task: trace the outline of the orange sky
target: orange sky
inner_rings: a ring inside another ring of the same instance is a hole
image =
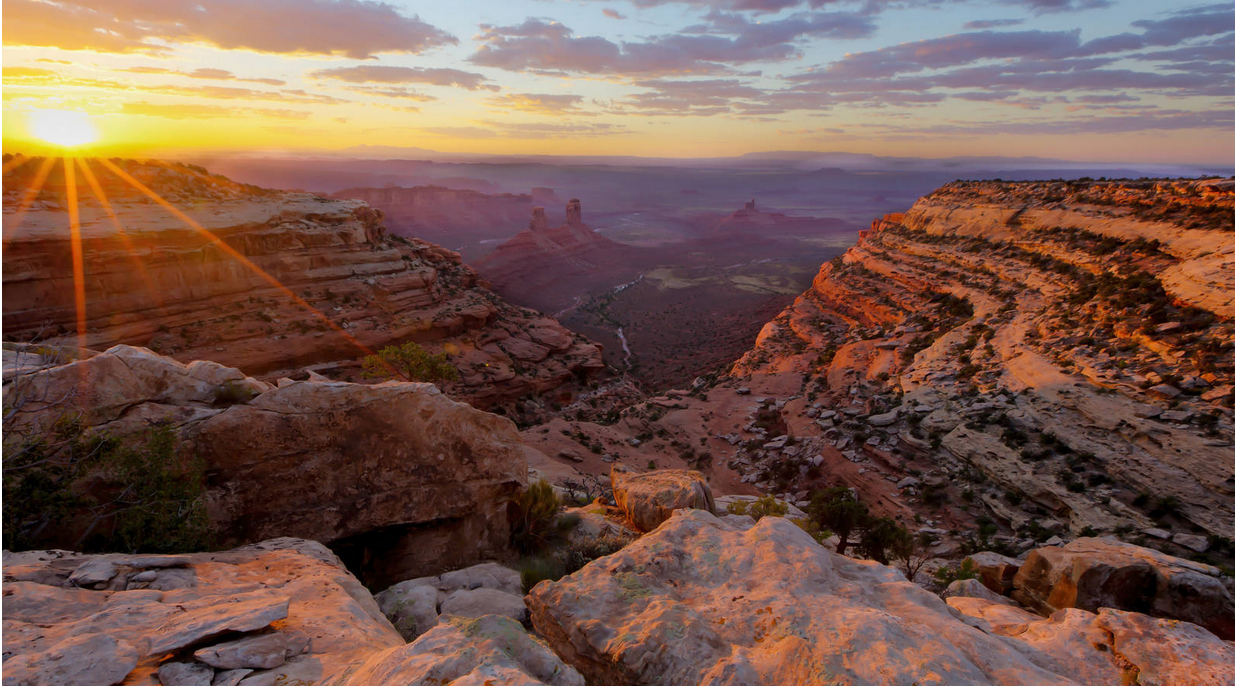
[[[269,154],[337,151],[357,145],[409,146],[449,152],[525,153],[704,157],[770,150],[848,151],[900,156],[1029,155],[1076,160],[1232,164],[1233,151],[1233,9],[1229,4],[1171,8],[1162,2],[1101,3],[1097,0],[1019,0],[983,13],[975,4],[949,1],[930,8],[876,10],[877,3],[722,0],[712,10],[699,0],[610,1],[483,0],[469,3],[362,3],[351,0],[216,0],[212,2],[115,0],[5,1],[3,130],[5,151],[54,152],[33,134],[46,111],[73,110],[88,114],[99,140],[81,149],[98,154],[158,155],[210,151]]]

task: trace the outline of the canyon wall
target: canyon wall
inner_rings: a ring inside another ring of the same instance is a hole
[[[264,378],[274,378],[303,367],[348,378],[357,377],[359,359],[390,342],[416,341],[446,352],[461,376],[444,390],[485,407],[525,395],[553,390],[603,366],[598,348],[537,313],[511,305],[486,288],[456,253],[427,242],[387,234],[383,214],[356,200],[330,200],[310,194],[277,192],[242,186],[189,166],[128,162],[127,173],[184,212],[185,222],[102,166],[96,171],[111,201],[107,209],[83,188],[80,205],[86,336],[77,341],[74,276],[66,197],[56,187],[44,191],[28,212],[18,217],[16,197],[5,204],[4,326],[6,341],[46,340],[100,350],[119,343],[143,345],[181,360],[206,359],[234,366]],[[22,191],[22,178],[6,179],[6,191],[15,197]]]
[[[1059,521],[1073,530],[1147,530],[1159,541],[1170,536],[1155,520],[1201,533],[1232,536],[1234,507],[1233,434],[1233,196],[1209,181],[1083,183],[958,182],[920,199],[908,212],[879,219],[841,259],[825,265],[811,289],[762,331],[755,349],[736,365],[733,375],[755,375],[795,368],[822,382],[825,398],[866,410],[833,430],[834,446],[865,468],[903,453],[928,455],[937,469],[967,486],[976,508],[1021,535],[1043,535]],[[877,428],[889,435],[861,440],[853,430]],[[877,470],[904,476],[888,465]]]

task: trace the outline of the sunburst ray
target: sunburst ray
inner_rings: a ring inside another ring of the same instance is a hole
[[[99,162],[114,174],[172,214],[193,229],[209,239],[212,244],[240,263],[270,285],[281,292],[321,321],[367,355],[374,354],[371,350],[317,309],[223,240],[182,211],[171,204],[156,192],[140,182],[127,172],[107,159],[99,158]]]

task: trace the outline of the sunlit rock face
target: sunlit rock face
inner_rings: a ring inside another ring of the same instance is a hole
[[[559,655],[595,684],[906,684],[910,683],[1027,684],[1142,683],[1231,683],[1233,646],[1196,625],[1112,610],[1063,610],[1046,619],[1009,605],[976,598],[953,598],[964,610],[909,582],[895,568],[836,555],[784,518],[718,518],[703,510],[680,510],[661,526],[619,552],[593,562],[571,576],[538,584],[526,598],[534,625]]]
[[[269,380],[303,367],[347,378],[357,377],[360,358],[386,344],[414,340],[448,352],[461,377],[444,390],[481,407],[556,388],[603,367],[599,348],[533,312],[512,306],[484,287],[456,253],[426,242],[389,235],[381,213],[356,200],[329,200],[311,194],[274,191],[236,184],[192,166],[129,162],[116,167],[184,214],[186,222],[97,162],[92,165],[115,214],[115,221],[85,185],[80,191],[86,335],[78,342],[72,250],[63,189],[49,188],[19,217],[17,211],[30,163],[5,176],[4,330],[6,340],[26,342],[35,338],[101,350],[119,343],[143,345],[181,360],[215,360]]]
[[[5,642],[5,680],[10,683],[91,686],[102,684],[338,684],[362,686],[408,683],[582,686],[583,679],[513,619],[493,615],[476,618],[448,617],[408,646],[363,587],[327,548],[313,541],[281,537],[233,550],[189,555],[81,555],[58,550],[4,554]]]
[[[140,348],[119,346],[86,359],[47,367],[7,380],[5,402],[8,407],[20,397],[65,399],[42,410],[22,413],[16,421],[35,430],[73,412],[87,425],[117,436],[133,435],[157,423],[171,424],[189,452],[202,460],[206,474],[208,514],[222,544],[241,543],[290,534],[331,544],[368,585],[383,587],[418,575],[433,574],[508,553],[507,503],[526,482],[526,457],[512,421],[450,399],[429,384],[396,382],[367,385],[344,382],[282,380],[277,386],[249,378],[237,370],[201,360],[187,365]],[[86,523],[70,518],[47,532],[47,546],[73,547]],[[243,389],[230,404],[221,403],[221,388]]]
[[[759,393],[774,379],[801,371],[810,381],[782,412],[802,436],[820,446],[833,475],[913,526],[912,514],[946,518],[970,529],[979,514],[1000,525],[999,535],[1020,551],[1059,533],[1112,532],[1186,556],[1207,550],[1206,535],[1234,536],[1234,242],[1232,182],[1177,180],[1118,182],[956,182],[931,193],[906,212],[878,218],[841,259],[825,264],[809,290],[760,332],[756,345],[731,371]],[[913,474],[917,481],[897,490],[891,485]]]
[[[1104,538],[1079,538],[1062,547],[1043,547],[1031,551],[1013,579],[1013,596],[1026,604],[1048,614],[1062,608],[1076,608],[1094,611],[1104,607],[1136,611],[1155,616],[1193,622],[1228,640],[1234,638],[1234,600],[1229,586],[1221,578],[1220,570],[1211,566],[1163,554],[1157,551]]]

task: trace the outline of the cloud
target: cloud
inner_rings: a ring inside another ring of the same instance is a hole
[[[508,110],[558,116],[569,114],[582,115],[595,115],[580,108],[584,98],[580,95],[566,94],[551,94],[513,93],[490,97],[486,100],[491,105]]]
[[[451,68],[421,68],[397,66],[368,65],[334,68],[313,71],[308,74],[313,79],[330,79],[353,83],[377,83],[400,84],[418,83],[441,86],[454,86],[472,90],[483,88],[495,90],[496,86],[487,83],[487,78],[480,74]]]
[[[159,104],[140,102],[131,102],[122,104],[122,113],[130,115],[147,116],[178,119],[253,116],[289,119],[307,119],[311,112],[285,109],[253,108],[238,108],[215,105],[195,104]]]
[[[384,53],[416,54],[458,41],[453,36],[420,20],[417,16],[405,16],[394,5],[368,0],[220,0],[201,2],[197,0],[59,0],[55,3],[38,0],[6,0],[4,8],[4,44],[109,52],[168,53],[167,44],[203,43],[219,48],[269,53],[339,55],[363,60]]]
[[[7,79],[12,78],[46,78],[59,76],[58,72],[47,69],[31,67],[3,67],[2,72],[3,78]]]
[[[895,75],[969,64],[985,59],[1047,59],[1067,55],[1080,46],[1079,31],[1047,31],[1033,30],[1017,32],[983,31],[957,34],[906,43],[870,51],[850,54],[827,68],[826,73],[838,77],[865,78],[890,77]]]
[[[754,112],[760,109],[768,94],[762,89],[747,85],[736,79],[710,79],[688,80],[649,79],[635,82],[635,85],[649,90],[629,96],[623,100],[614,102],[611,109],[614,113],[671,116],[701,116],[726,113]]]
[[[422,102],[436,101],[436,97],[409,88],[401,87],[350,86],[346,86],[347,90],[369,96],[415,100]]]
[[[521,24],[509,26],[481,25],[481,33],[475,37],[480,46],[469,59],[474,64],[513,71],[554,74],[656,75],[726,73],[743,64],[790,60],[803,55],[797,43],[810,38],[859,38],[872,35],[877,28],[870,17],[852,13],[801,13],[770,22],[754,22],[739,15],[711,12],[705,18],[707,23],[688,28],[679,33],[651,37],[645,40],[614,42],[598,36],[576,36],[570,28],[560,23],[531,18]]]
[[[1037,14],[1069,12],[1103,8],[1114,3],[1110,0],[1008,0],[1008,4],[1020,5]]]
[[[433,134],[452,138],[477,139],[495,138],[499,136],[499,133],[493,130],[481,127],[473,126],[440,126],[436,127],[424,127],[419,130]]]
[[[615,19],[620,20],[626,18],[617,11],[609,8],[606,8],[602,10],[603,15]]]
[[[1022,24],[1026,20],[1020,19],[975,20],[964,23],[963,28],[971,30],[998,28],[1018,25]]]
[[[192,71],[184,71],[155,66],[135,66],[120,71],[133,73],[179,75],[191,78],[219,80],[233,80],[279,86],[286,85],[286,81],[272,78],[249,78],[239,77],[226,70],[214,68],[199,68]]]
[[[196,97],[223,100],[246,100],[292,102],[322,104],[338,104],[350,101],[328,95],[308,92],[302,89],[284,89],[272,91],[230,86],[205,85],[155,84],[141,84],[132,82],[103,79],[70,77],[57,74],[56,88],[72,87],[79,88],[88,88],[119,92],[127,95],[136,93]],[[45,88],[49,86],[24,84],[23,86],[33,88]]]
[[[418,129],[425,132],[454,138],[475,139],[505,138],[512,139],[542,139],[572,137],[590,137],[631,133],[626,127],[608,123],[590,122],[577,123],[547,122],[505,122],[493,120],[478,120],[474,126],[446,126],[424,127]]]

